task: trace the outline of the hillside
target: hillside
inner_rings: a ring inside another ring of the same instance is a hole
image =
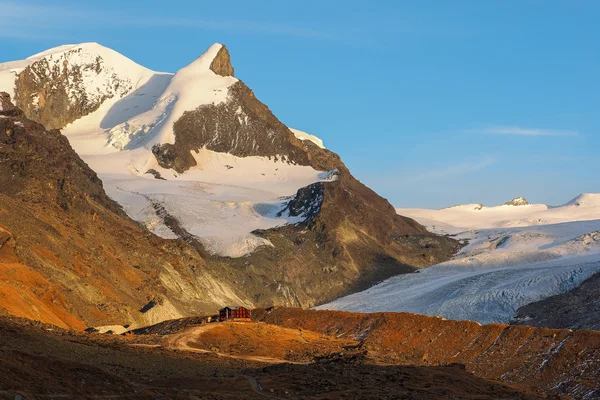
[[[577,287],[567,292],[557,295],[549,297],[539,301],[527,304],[519,308],[510,323],[516,325],[540,326],[543,327],[600,330],[600,300],[600,273],[596,273]]]
[[[82,329],[90,325],[138,323],[145,324],[217,307],[224,302],[243,301],[224,278],[231,270],[212,270],[195,250],[180,241],[166,241],[151,234],[126,216],[117,203],[107,197],[99,178],[73,151],[67,139],[56,130],[46,130],[43,126],[28,119],[11,104],[7,95],[0,95],[0,253],[2,307],[12,314],[67,327]]]
[[[405,313],[380,313],[370,314],[278,308],[271,312],[255,312],[255,319],[288,328],[307,330],[334,336],[340,339],[352,339],[359,342],[359,347],[371,361],[388,365],[441,366],[457,363],[464,365],[467,371],[479,377],[527,386],[532,389],[548,394],[565,394],[580,399],[597,398],[600,393],[600,369],[598,364],[600,359],[600,333],[596,331],[583,331],[559,330],[499,324],[482,325],[471,321],[456,321]]]

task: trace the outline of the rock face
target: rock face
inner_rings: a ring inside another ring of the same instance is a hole
[[[371,360],[388,365],[439,366],[457,363],[464,365],[467,371],[484,378],[525,385],[542,392],[569,395],[582,399],[597,398],[600,393],[600,331],[575,331],[495,324],[483,325],[469,321],[456,321],[405,313],[386,313],[364,314],[333,311],[321,311],[277,308],[270,312],[254,312],[254,317],[261,321],[289,328],[304,329],[359,341],[359,349],[365,351]]]
[[[59,129],[81,117],[95,111],[105,100],[116,96],[121,97],[132,89],[132,81],[120,76],[113,70],[105,65],[102,56],[90,54],[80,47],[57,55],[43,58],[31,64],[18,74],[15,84],[15,101],[18,107],[22,109],[27,117],[40,123],[50,129]],[[90,81],[97,81],[102,83],[95,85],[90,85]]]
[[[267,106],[257,100],[252,91],[242,82],[238,81],[229,90],[229,98],[227,102],[216,105],[204,105],[184,113],[174,124],[175,144],[164,143],[154,147],[153,152],[162,167],[172,168],[181,173],[197,164],[190,152],[204,147],[213,151],[233,154],[240,157],[261,156],[272,158],[276,161],[280,159],[302,165],[309,165],[308,155],[301,141],[294,136],[292,132],[273,115]]]
[[[211,70],[218,75],[225,76],[234,76],[234,69],[231,64],[230,55],[226,47],[222,46],[210,66]]]

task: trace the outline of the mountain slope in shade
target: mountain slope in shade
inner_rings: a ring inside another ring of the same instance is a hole
[[[600,330],[600,303],[598,300],[600,297],[600,273],[596,273],[577,287],[565,293],[549,297],[545,299],[522,306],[517,311],[515,317],[509,322],[514,325],[541,326],[541,327],[577,329]]]
[[[106,97],[99,106],[82,109],[79,117],[64,127],[63,132],[77,153],[97,174],[111,199],[117,201],[127,214],[153,232],[167,239],[182,238],[189,246],[184,248],[204,261],[183,261],[193,272],[172,271],[162,282],[166,291],[156,289],[163,304],[172,304],[173,313],[185,314],[202,309],[212,313],[226,297],[251,306],[278,304],[298,306],[312,306],[370,286],[375,282],[447,259],[458,249],[456,241],[431,234],[413,220],[397,215],[389,203],[354,178],[337,155],[308,140],[300,140],[261,103],[246,85],[232,76],[234,71],[226,47],[216,44],[201,57],[173,75],[150,72],[146,80],[138,80],[125,95]],[[33,80],[25,67],[17,77],[26,87],[38,86],[46,90],[64,81],[49,75],[44,81]],[[35,115],[30,112],[30,104],[25,101],[26,116],[53,115],[45,102]],[[111,67],[120,78],[119,64],[110,64],[99,54],[104,68]],[[129,300],[120,300],[130,309],[144,306]],[[82,50],[68,54],[75,57],[91,49],[86,46],[79,46]],[[206,284],[213,289],[210,295],[202,294]],[[189,298],[189,304],[178,300],[182,293]],[[185,286],[188,280],[203,288]],[[199,265],[206,265],[206,280]],[[13,232],[17,241],[24,232]],[[154,295],[146,294],[149,304]],[[129,314],[112,312],[108,316]]]

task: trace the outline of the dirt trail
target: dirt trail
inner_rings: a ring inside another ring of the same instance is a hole
[[[171,335],[165,336],[164,348],[200,353],[208,353],[217,355],[223,357],[273,364],[289,363],[294,364],[309,364],[306,362],[292,361],[273,357],[244,355],[232,355],[191,346],[190,343],[198,343],[202,342],[202,334],[221,326],[223,324],[243,324],[245,323],[229,322],[224,323],[212,323],[199,326]]]

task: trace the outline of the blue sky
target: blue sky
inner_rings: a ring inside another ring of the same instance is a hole
[[[225,43],[230,50],[236,72],[285,124],[320,136],[328,148],[340,154],[357,178],[400,207],[441,207],[461,203],[499,204],[521,195],[533,202],[560,204],[582,192],[600,192],[600,1],[350,1],[199,1],[106,1],[0,2],[0,61],[20,59],[55,45],[92,41],[108,46],[152,69],[174,72],[197,57],[213,42]]]

